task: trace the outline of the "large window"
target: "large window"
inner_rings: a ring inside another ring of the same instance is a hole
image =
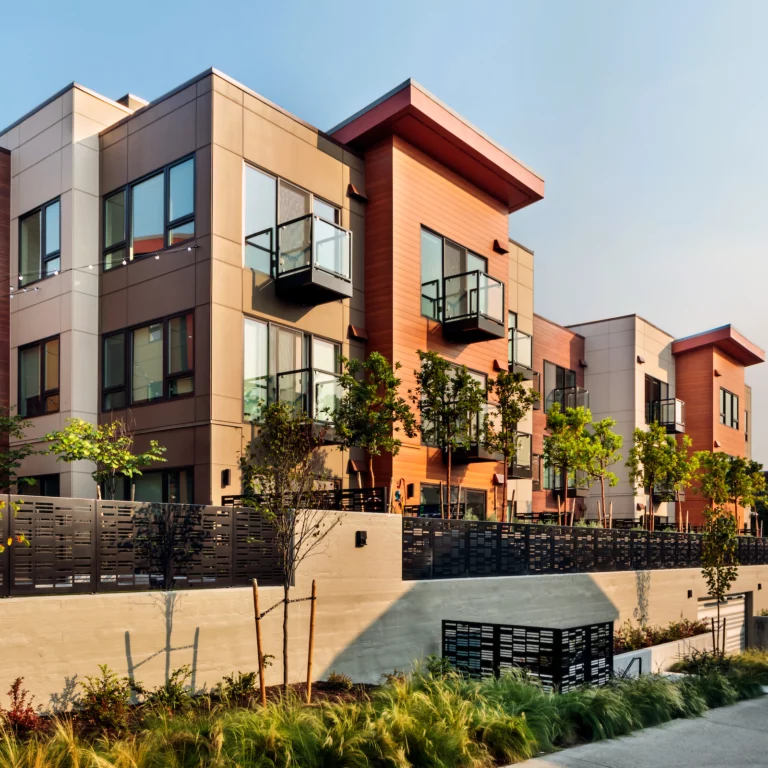
[[[59,372],[60,346],[59,337],[55,337],[19,348],[18,355],[18,414],[29,418],[59,411],[60,404],[59,387]]]
[[[105,197],[103,219],[103,254],[105,271],[127,263],[135,258],[150,255],[195,238],[194,200],[195,196],[195,161],[192,156],[169,165]]]
[[[273,274],[277,247],[277,227],[312,213],[333,224],[340,224],[340,212],[337,207],[288,182],[265,173],[246,164],[245,173],[244,241],[245,245],[244,262],[246,267],[268,274]],[[296,248],[301,248],[305,231],[300,227],[292,230],[284,230],[283,238],[297,237]],[[283,243],[284,250],[290,250],[290,244]]]
[[[17,493],[25,496],[35,496],[56,497],[60,496],[60,474],[45,474],[47,475],[29,476],[23,477],[27,482],[21,483],[17,483]]]
[[[20,219],[19,230],[19,286],[25,286],[44,278],[57,274],[61,268],[60,239],[60,201],[56,199],[25,215]]]
[[[422,227],[421,232],[421,314],[435,320],[441,320],[441,302],[443,287],[443,278],[475,271],[483,273],[487,272],[487,260],[463,247]]]
[[[645,375],[645,420],[648,425],[654,421],[661,420],[659,411],[655,404],[665,400],[669,399],[669,385],[649,375]]]
[[[173,399],[194,393],[194,319],[192,311],[180,315],[159,320],[103,337],[102,360],[102,410],[107,411],[124,408],[130,405],[152,402],[165,399]]]
[[[739,429],[739,400],[738,396],[725,389],[720,388],[720,423],[724,425],[735,429]]]
[[[294,403],[308,411],[313,410],[316,418],[333,407],[333,400],[337,392],[337,378],[341,348],[339,344],[286,327],[246,317],[244,327],[244,416],[247,421],[258,421],[263,406],[277,399],[284,402]]]
[[[135,487],[133,500],[143,502],[192,504],[194,496],[194,470],[190,467],[185,468],[144,471],[141,475],[136,475],[132,478],[123,477],[119,480],[116,491],[115,498],[119,500],[131,500],[131,484]]]
[[[547,411],[555,401],[559,401],[563,407],[564,400],[556,390],[561,390],[576,387],[576,372],[555,364],[548,361],[544,361],[544,379],[543,383],[545,398],[545,406]]]
[[[487,516],[487,495],[486,491],[462,488],[457,485],[451,485],[451,495],[452,515],[458,513],[459,519],[475,519],[483,521]],[[431,517],[441,517],[440,485],[422,483],[420,487],[420,515]],[[447,504],[447,488],[444,484],[442,488],[443,504]],[[456,506],[459,499],[459,493],[461,493],[460,503],[457,511]]]

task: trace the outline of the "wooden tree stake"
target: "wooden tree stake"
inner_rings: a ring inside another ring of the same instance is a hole
[[[258,586],[257,579],[253,579],[253,592],[257,645],[257,649],[259,673],[260,697],[262,706],[266,707],[266,687],[265,682],[264,659],[262,644],[261,627],[261,620],[259,608]]]
[[[307,704],[311,704],[312,684],[312,669],[313,661],[314,639],[316,608],[316,582],[313,578],[312,584],[309,637],[307,672]]]

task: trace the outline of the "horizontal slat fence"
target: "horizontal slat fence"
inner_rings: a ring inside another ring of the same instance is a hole
[[[503,576],[685,568],[699,568],[701,564],[702,534],[698,534],[509,523],[503,523],[406,517],[402,520],[403,580],[417,580],[493,576]],[[742,537],[738,541],[738,558],[741,565],[768,564],[768,538]]]
[[[260,513],[252,508],[222,507],[113,501],[98,501],[45,497],[22,497],[15,513],[6,507],[0,524],[3,540],[14,540],[0,559],[0,596],[54,595],[103,592],[211,588],[249,585],[254,577],[263,585],[281,584],[281,571],[276,549],[274,530]],[[29,541],[29,547],[15,540],[21,535]]]

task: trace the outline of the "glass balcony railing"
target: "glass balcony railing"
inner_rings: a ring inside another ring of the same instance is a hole
[[[311,213],[278,226],[278,238],[276,274],[278,289],[282,289],[285,297],[304,303],[322,303],[352,295],[351,232]]]
[[[546,409],[548,410],[556,402],[560,404],[561,409],[582,407],[589,408],[589,394],[588,390],[576,386],[570,387],[554,389],[547,398]]]
[[[343,394],[337,374],[315,369],[302,369],[278,374],[276,378],[275,396],[278,401],[287,403],[298,412],[302,411],[312,418],[315,422],[326,423],[331,422],[334,413]]]
[[[471,341],[486,340],[492,338],[503,338],[505,318],[504,307],[504,284],[481,271],[471,271],[443,278],[442,317],[444,332],[458,340]],[[428,302],[425,296],[430,297],[433,293],[427,284],[422,289],[422,303]]]
[[[661,400],[646,402],[646,421],[649,423],[656,422],[667,429],[671,433],[683,433],[685,430],[685,404],[683,400],[672,398]]]
[[[532,380],[533,376],[533,337],[529,334],[517,329],[511,329],[509,333],[508,342],[508,357],[510,370],[516,373],[522,373],[526,380]]]

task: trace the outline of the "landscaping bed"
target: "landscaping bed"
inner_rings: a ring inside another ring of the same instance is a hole
[[[635,651],[679,640],[691,638],[711,631],[709,623],[705,621],[694,621],[683,619],[664,626],[634,625],[628,620],[614,631],[614,654],[620,654]]]
[[[313,704],[305,705],[293,689],[282,699],[273,688],[267,708],[258,706],[254,675],[234,675],[213,695],[190,697],[183,687],[183,671],[162,688],[143,693],[140,707],[128,707],[124,681],[104,669],[101,677],[92,679],[77,713],[58,719],[40,721],[17,694],[16,707],[4,713],[5,725],[0,734],[0,767],[5,768],[181,768],[186,767],[349,768],[484,768],[516,762],[563,747],[617,736],[676,718],[697,716],[710,708],[761,695],[759,680],[768,675],[768,654],[751,652],[720,665],[700,665],[680,681],[652,675],[632,680],[615,680],[602,688],[582,688],[560,695],[547,693],[521,670],[509,670],[500,678],[474,682],[446,669],[443,662],[434,658],[407,675],[391,675],[378,687],[349,686],[348,678],[319,686]]]

